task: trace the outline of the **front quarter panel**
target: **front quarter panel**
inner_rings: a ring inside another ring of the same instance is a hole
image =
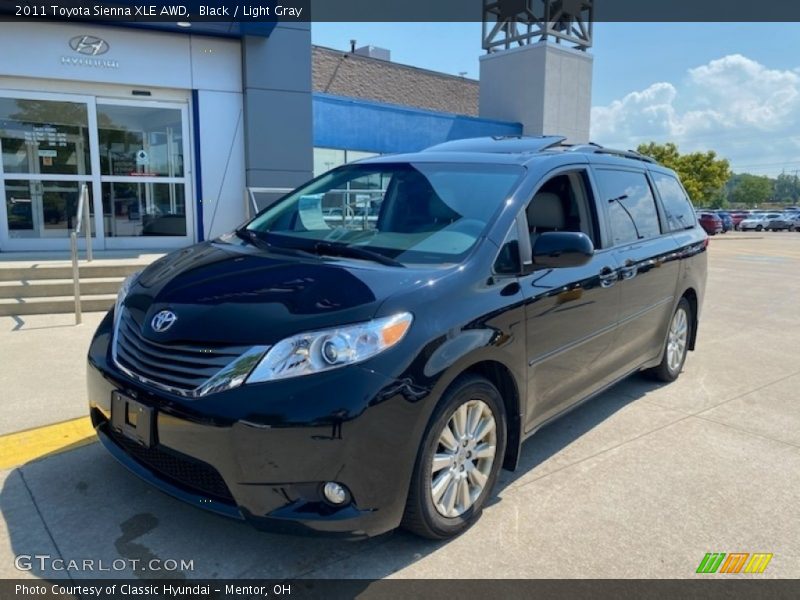
[[[521,412],[520,399],[525,398],[525,333],[524,300],[517,277],[488,276],[489,267],[498,249],[487,239],[472,262],[442,281],[432,279],[429,285],[410,294],[398,295],[386,301],[380,310],[381,315],[410,310],[414,315],[414,322],[408,336],[400,345],[397,352],[389,351],[364,365],[399,380],[407,382],[415,389],[426,390],[417,423],[411,439],[418,445],[436,406],[448,388],[459,375],[471,370],[479,371],[489,365],[503,369],[513,382],[513,390],[502,390],[507,407],[507,416],[511,429],[518,428]],[[509,440],[516,440],[515,432],[511,430]]]

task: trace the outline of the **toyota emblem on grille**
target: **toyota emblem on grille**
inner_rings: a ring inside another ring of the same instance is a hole
[[[154,331],[160,333],[167,331],[177,320],[177,316],[171,310],[162,310],[155,315],[151,321],[151,326]]]

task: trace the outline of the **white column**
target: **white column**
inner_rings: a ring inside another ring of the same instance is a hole
[[[516,48],[500,51],[485,55],[480,57],[480,80],[479,113],[481,117],[520,122],[526,135],[565,135],[570,143],[587,143],[589,139],[593,56],[585,52],[549,42],[541,42]]]

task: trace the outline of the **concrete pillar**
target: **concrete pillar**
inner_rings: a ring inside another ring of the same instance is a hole
[[[526,135],[565,135],[570,143],[585,143],[589,141],[593,57],[586,52],[569,48],[550,42],[540,42],[515,48],[491,53],[480,57],[480,76],[479,113],[481,117],[520,122]]]
[[[294,187],[311,178],[313,167],[311,56],[311,32],[309,23],[279,23],[268,38],[245,35],[242,41],[243,79],[245,135],[245,168],[247,185],[253,187]]]

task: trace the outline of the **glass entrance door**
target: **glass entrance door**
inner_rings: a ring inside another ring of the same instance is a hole
[[[188,155],[187,110],[185,105],[155,102],[141,102],[137,103],[97,100],[97,110],[103,215],[107,246],[118,247],[143,246],[162,243],[165,238],[191,241],[191,215],[187,208],[187,187],[189,183],[185,160]]]
[[[91,164],[89,107],[87,101],[65,101],[36,98],[0,97],[0,198],[2,205],[0,212],[0,242],[12,249],[47,249],[65,246],[69,234],[76,225],[75,219],[82,186],[88,184],[91,199],[92,170]]]
[[[7,179],[5,182],[6,206],[9,234],[12,239],[53,238],[66,238],[75,226],[82,185],[81,181],[60,181],[25,179]],[[97,234],[94,227],[91,234]],[[90,204],[90,214],[94,213]],[[91,200],[91,186],[89,192]]]
[[[17,93],[2,91],[0,95],[0,250],[67,250],[69,234],[75,228],[78,205],[83,184],[88,186],[96,249],[157,249],[187,245],[193,241],[194,222],[189,164],[188,105],[180,102],[126,101],[62,94]]]

